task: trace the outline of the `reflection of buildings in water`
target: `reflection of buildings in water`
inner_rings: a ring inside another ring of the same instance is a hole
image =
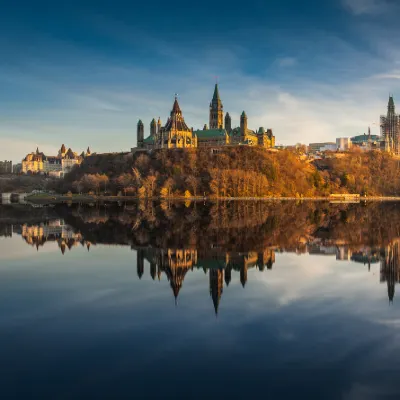
[[[368,271],[370,271],[371,265],[372,264],[378,263],[381,259],[380,253],[380,249],[378,249],[367,247],[362,247],[352,252],[351,258],[351,261],[364,264],[364,265],[368,265]]]
[[[81,233],[75,233],[71,227],[65,224],[63,220],[55,220],[35,225],[29,225],[25,224],[21,226],[20,233],[26,243],[31,245],[36,246],[37,250],[47,242],[56,241],[63,255],[67,248],[71,250],[72,247],[81,244],[86,244],[89,250],[90,246],[90,242],[84,242]]]
[[[348,246],[342,245],[336,247],[336,260],[341,261],[348,261],[351,259],[352,253]]]
[[[399,247],[400,239],[397,239],[390,244],[384,248],[384,256],[381,261],[380,274],[380,282],[387,282],[388,292],[388,297],[390,302],[393,302],[395,291],[395,284],[400,282],[400,256]]]
[[[222,295],[223,289],[223,279],[224,271],[221,269],[210,269],[209,271],[210,291],[210,295],[212,299],[214,307],[215,313],[216,314],[218,314],[218,308],[220,300]]]
[[[337,246],[328,246],[312,244],[308,246],[308,253],[311,255],[328,255],[332,256],[337,254]]]
[[[4,225],[0,224],[0,237],[12,237],[13,233],[13,225],[5,224]]]
[[[272,269],[272,266],[275,261],[275,252],[271,249],[267,249],[261,253],[252,252],[242,253],[220,252],[216,253],[212,251],[204,256],[195,249],[168,249],[142,248],[137,250],[137,274],[140,280],[144,273],[144,260],[146,259],[150,265],[150,275],[154,281],[156,275],[160,280],[161,272],[165,274],[169,282],[176,301],[183,284],[184,279],[189,270],[198,269],[203,269],[205,273],[209,273],[209,288],[215,311],[217,315],[219,305],[223,291],[224,279],[227,287],[231,281],[233,270],[240,273],[240,281],[243,287],[246,285],[248,268],[257,268],[261,271],[268,269]]]

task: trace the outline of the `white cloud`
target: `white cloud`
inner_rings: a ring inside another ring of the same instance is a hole
[[[279,66],[284,67],[291,67],[296,65],[297,63],[297,59],[293,57],[285,57],[277,60]]]
[[[343,0],[343,3],[346,8],[350,10],[353,14],[357,15],[368,14],[378,14],[386,12],[394,5],[387,0]]]
[[[11,158],[18,161],[28,152],[35,150],[37,146],[52,154],[63,143],[77,151],[81,151],[89,145],[93,151],[101,152],[127,150],[136,144],[136,122],[141,117],[148,134],[151,118],[160,116],[164,123],[171,109],[174,93],[178,92],[181,106],[188,125],[198,129],[208,122],[208,107],[213,91],[215,75],[219,75],[220,91],[225,110],[231,114],[234,125],[238,125],[241,112],[245,109],[249,118],[249,127],[254,130],[261,126],[273,129],[278,143],[287,144],[300,142],[305,143],[322,140],[332,140],[340,136],[351,136],[365,132],[370,124],[374,133],[378,133],[378,124],[372,125],[386,109],[388,92],[400,94],[400,71],[393,68],[394,60],[399,59],[396,45],[384,40],[387,32],[376,31],[363,35],[365,40],[382,50],[380,57],[373,57],[346,42],[331,35],[317,35],[319,40],[313,42],[310,63],[316,72],[315,76],[304,75],[304,66],[294,57],[278,59],[285,65],[296,64],[289,68],[279,68],[279,61],[272,62],[274,76],[267,71],[264,76],[247,74],[241,66],[243,49],[238,48],[239,56],[232,49],[224,51],[224,58],[228,58],[229,64],[217,62],[215,50],[204,51],[201,56],[188,57],[185,53],[171,50],[174,59],[180,55],[179,70],[166,70],[161,73],[135,65],[122,64],[79,52],[79,77],[75,65],[50,65],[34,60],[28,64],[33,67],[23,73],[1,70],[1,79],[7,84],[18,84],[40,94],[45,92],[48,102],[43,106],[35,102],[28,105],[5,103],[0,114],[0,159]],[[310,49],[311,41],[297,39],[296,48]],[[324,46],[332,50],[323,52]],[[203,62],[195,63],[200,57]],[[62,45],[56,48],[62,52]]]

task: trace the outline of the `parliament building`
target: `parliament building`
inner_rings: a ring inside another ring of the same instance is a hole
[[[275,137],[270,129],[259,128],[257,132],[248,128],[248,119],[246,113],[243,111],[240,118],[240,126],[233,128],[231,118],[228,112],[224,115],[222,102],[219,95],[218,84],[216,84],[210,105],[209,118],[209,125],[204,125],[203,130],[193,130],[193,128],[189,128],[184,119],[176,96],[170,115],[164,127],[159,117],[157,123],[154,118],[150,124],[150,135],[144,139],[144,123],[139,119],[137,126],[137,149],[143,149],[148,150],[166,148],[186,148],[245,145],[271,148],[275,146]]]

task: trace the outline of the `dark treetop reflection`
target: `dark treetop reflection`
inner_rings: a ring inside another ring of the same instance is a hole
[[[47,242],[57,241],[62,254],[79,244],[85,245],[89,251],[91,245],[102,244],[130,245],[137,253],[137,276],[142,279],[145,259],[150,263],[150,274],[153,280],[165,273],[176,300],[187,272],[202,268],[209,276],[210,293],[217,314],[223,288],[223,280],[229,286],[233,270],[239,272],[242,286],[246,286],[248,269],[253,268],[263,271],[273,267],[276,252],[293,252],[336,256],[336,260],[349,260],[365,264],[380,263],[380,281],[387,283],[389,302],[394,300],[395,286],[400,280],[399,244],[400,208],[397,203],[372,203],[363,205],[345,204],[277,202],[271,203],[261,202],[181,203],[157,203],[148,202],[121,205],[95,206],[60,206],[54,209],[34,209],[35,213],[29,212],[30,223],[19,223],[27,218],[26,209],[13,209],[14,216],[5,216],[11,214],[3,208],[0,235],[11,236],[12,232],[22,235],[26,243],[39,248]]]
[[[343,204],[276,202],[232,202],[228,203],[143,203],[95,206],[57,206],[53,208],[33,208],[0,205],[0,341],[3,345],[1,399],[50,399],[181,398],[185,399],[224,398],[235,399],[254,398],[395,399],[399,399],[400,347],[398,308],[394,287],[399,281],[400,206],[395,203]]]

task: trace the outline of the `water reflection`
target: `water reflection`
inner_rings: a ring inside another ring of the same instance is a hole
[[[396,203],[372,203],[365,205],[279,202],[275,203],[259,203],[225,202],[204,204],[198,203],[142,203],[123,205],[85,206],[61,206],[51,209],[29,211],[25,208],[2,207],[0,211],[0,236],[8,238],[19,234],[27,244],[35,247],[38,251],[49,242],[56,242],[62,254],[78,246],[86,246],[87,250],[99,244],[108,245],[115,244],[129,246],[136,252],[136,266],[139,279],[145,274],[145,261],[149,264],[149,274],[153,280],[166,276],[176,302],[187,275],[191,271],[202,269],[209,277],[209,291],[217,314],[224,287],[228,287],[235,272],[239,275],[241,285],[245,288],[248,277],[248,270],[254,268],[262,272],[273,268],[277,253],[288,252],[333,257],[338,261],[350,261],[367,265],[369,271],[371,264],[380,263],[380,283],[386,283],[389,301],[393,302],[395,295],[395,285],[400,281],[399,264],[399,238],[400,209]]]

